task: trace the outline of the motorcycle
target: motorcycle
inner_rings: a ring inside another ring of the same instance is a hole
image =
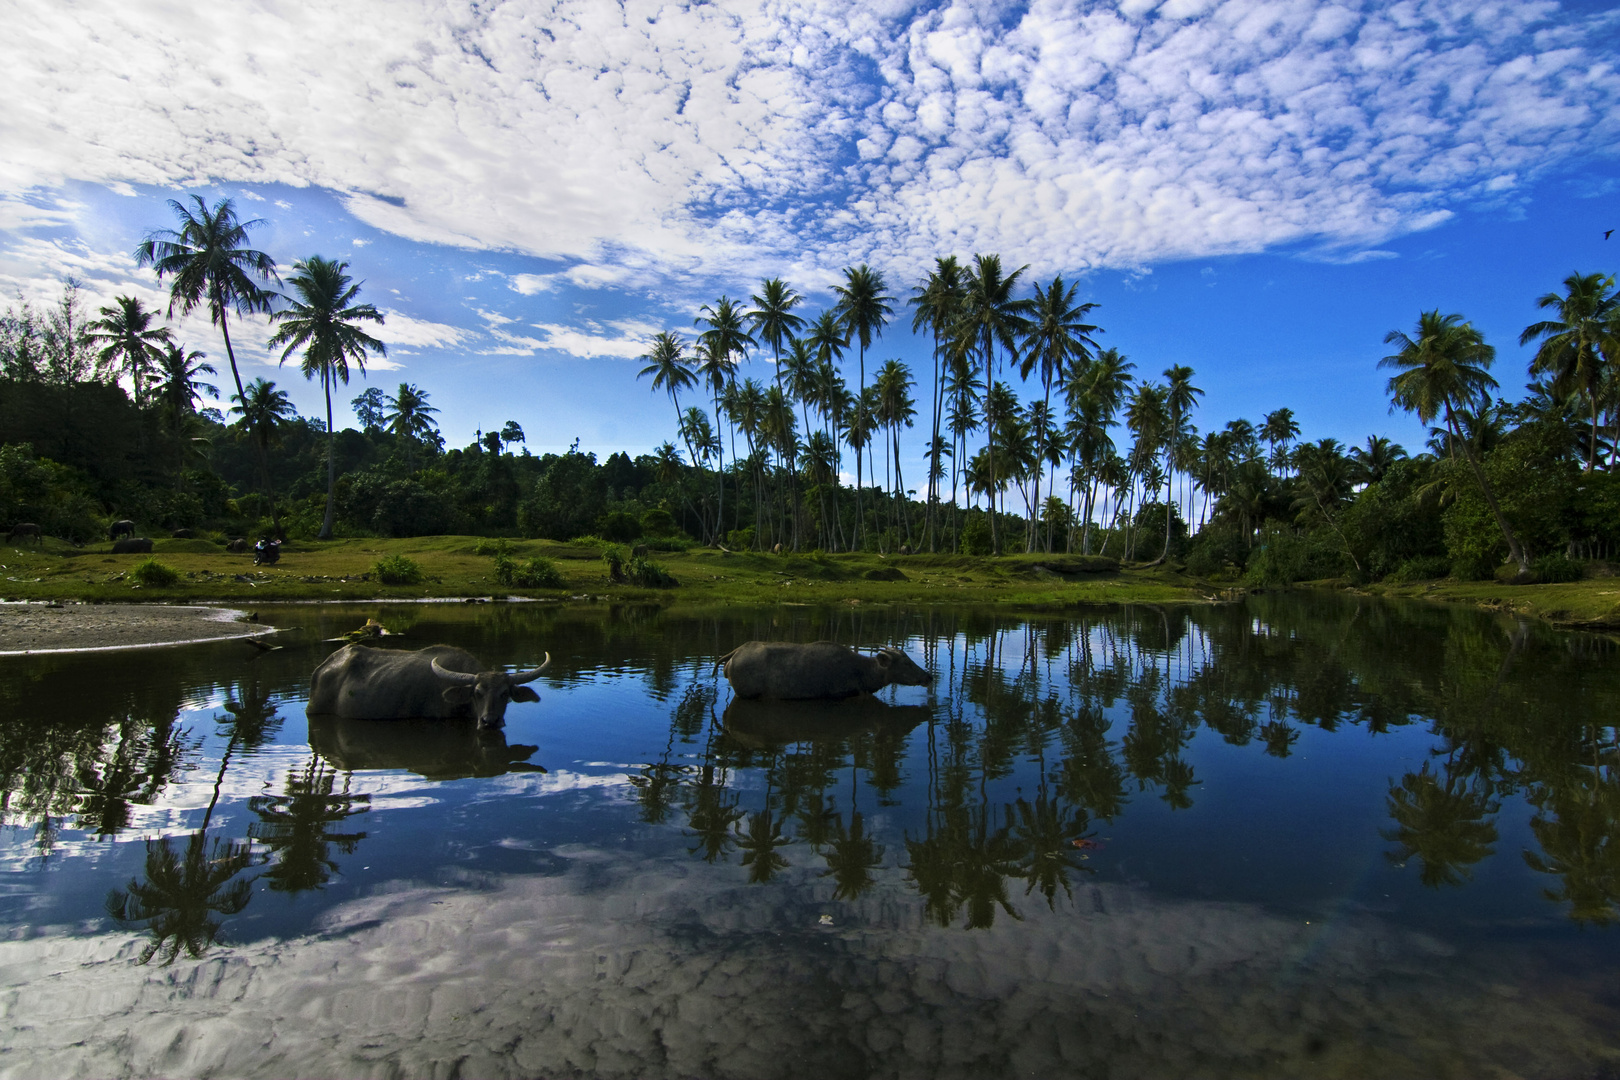
[[[278,540],[265,540],[261,539],[254,545],[253,565],[269,565],[274,564],[279,561],[281,542]]]

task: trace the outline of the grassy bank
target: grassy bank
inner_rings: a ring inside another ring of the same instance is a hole
[[[1083,603],[1200,601],[1214,592],[1171,570],[1121,570],[1110,560],[1018,555],[989,558],[954,555],[775,555],[700,549],[651,553],[651,559],[678,582],[671,588],[648,588],[612,581],[601,544],[509,541],[508,556],[521,566],[532,558],[550,559],[562,576],[562,588],[512,588],[498,583],[490,541],[474,537],[448,536],[391,540],[365,539],[289,543],[276,566],[253,567],[250,554],[232,554],[208,540],[156,540],[153,555],[113,555],[105,543],[78,549],[48,539],[41,548],[0,546],[0,598],[37,600],[246,602],[512,596],[561,600],[594,596],[670,604],[892,602],[1004,603],[1037,608]],[[392,585],[377,580],[376,563],[392,556],[410,560],[423,574],[419,583]],[[137,568],[150,557],[177,573],[173,584],[136,580]]]
[[[1620,630],[1620,577],[1600,576],[1569,583],[1529,585],[1509,585],[1494,581],[1468,582],[1446,580],[1404,585],[1376,584],[1364,587],[1362,591],[1377,595],[1416,598],[1441,602],[1468,604],[1542,619],[1562,627],[1580,629]]]

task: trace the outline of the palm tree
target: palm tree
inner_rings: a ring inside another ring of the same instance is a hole
[[[745,313],[759,339],[772,347],[778,385],[782,384],[781,357],[783,341],[798,332],[804,325],[804,319],[792,313],[792,309],[803,302],[802,297],[778,277],[762,281],[760,292],[749,297],[756,307]]]
[[[246,397],[232,396],[234,404],[229,412],[242,416],[244,427],[260,451],[259,456],[266,495],[270,503],[274,532],[280,536],[279,515],[276,506],[272,479],[268,469],[268,448],[279,441],[276,428],[280,422],[296,415],[296,410],[286,393],[275,388],[275,383],[261,377],[248,385]]]
[[[283,365],[297,348],[305,351],[301,369],[307,380],[319,376],[325,397],[328,441],[328,490],[324,518],[318,539],[331,539],[335,518],[335,437],[331,393],[334,381],[349,382],[348,361],[353,360],[363,373],[368,351],[387,356],[384,343],[360,330],[356,322],[384,323],[384,316],[373,305],[353,303],[361,288],[344,272],[349,264],[316,256],[294,263],[295,275],[288,280],[297,296],[283,296],[289,307],[270,316],[280,327],[267,343],[269,347],[285,346],[280,361]]]
[[[716,421],[722,416],[721,394],[733,380],[736,363],[746,357],[747,347],[757,347],[757,341],[744,330],[742,314],[732,300],[723,295],[715,306],[704,305],[695,324],[706,327],[699,335],[699,341],[704,350],[697,371],[709,384],[714,397]],[[723,442],[717,475],[720,487],[716,537],[718,543],[723,530],[724,452]],[[735,453],[735,440],[733,435],[733,449]]]
[[[1280,408],[1264,416],[1258,436],[1272,445],[1272,463],[1278,470],[1280,476],[1280,463],[1286,460],[1289,443],[1300,435],[1300,428],[1291,409]]]
[[[914,399],[908,394],[913,383],[909,369],[900,360],[890,359],[881,369],[874,384],[877,391],[876,419],[891,430],[894,467],[893,499],[897,514],[904,515],[905,499],[900,463],[899,432],[901,425],[908,428],[913,426],[916,413]],[[907,519],[904,524],[906,539],[910,541],[910,525]]]
[[[1359,484],[1370,484],[1380,482],[1396,462],[1404,459],[1408,456],[1404,448],[1384,436],[1369,435],[1364,448],[1356,447],[1348,451],[1352,464],[1352,481]]]
[[[118,296],[115,305],[99,308],[102,318],[87,324],[86,339],[104,345],[96,356],[101,370],[130,376],[134,390],[134,400],[137,406],[145,405],[145,379],[156,375],[163,362],[164,349],[174,345],[171,331],[166,327],[152,325],[157,313],[146,308],[138,297]]]
[[[1193,368],[1183,365],[1174,365],[1163,372],[1167,380],[1167,392],[1165,401],[1168,413],[1168,428],[1165,440],[1166,470],[1169,476],[1169,488],[1173,488],[1176,449],[1180,444],[1187,413],[1205,392],[1191,384]],[[1171,490],[1166,491],[1166,528],[1164,549],[1156,562],[1161,563],[1167,559],[1170,543],[1174,501]]]
[[[1563,281],[1565,294],[1549,293],[1538,298],[1537,307],[1556,310],[1558,318],[1531,324],[1520,335],[1521,346],[1539,337],[1543,340],[1531,363],[1531,373],[1552,375],[1552,390],[1565,400],[1583,393],[1587,398],[1591,419],[1590,441],[1585,472],[1593,471],[1597,455],[1599,405],[1608,368],[1620,362],[1620,293],[1614,292],[1614,276],[1572,273]]]
[[[1031,300],[1013,300],[1013,292],[1027,265],[1008,274],[1004,273],[999,255],[975,255],[974,265],[968,274],[957,333],[966,347],[977,350],[983,362],[987,402],[993,390],[997,343],[1013,360],[1017,359],[1019,342],[1030,335],[1030,323],[1028,317],[1034,310]],[[987,444],[987,482],[991,490],[997,490],[994,428]],[[992,553],[1001,554],[996,513],[991,513]]]
[[[217,375],[216,369],[204,361],[206,354],[169,341],[165,346],[158,364],[158,381],[155,389],[156,397],[166,412],[173,416],[195,413],[197,400],[204,396],[218,399],[217,386],[203,382],[197,377],[203,374]]]
[[[866,389],[864,374],[864,354],[874,339],[881,337],[882,330],[892,312],[892,297],[885,293],[886,284],[880,272],[863,263],[858,267],[845,267],[845,283],[832,289],[837,298],[834,310],[847,340],[858,343],[859,382],[856,394],[857,401],[864,401]],[[860,506],[861,489],[858,481],[856,489],[856,521],[853,542],[859,546],[863,522]]]
[[[664,390],[668,395],[677,414],[677,429],[681,428],[679,398],[680,392],[695,385],[697,380],[686,357],[684,343],[667,330],[655,335],[647,353],[639,358],[647,364],[638,372],[637,379],[652,376],[652,391]],[[689,456],[693,453],[689,442],[687,448]]]
[[[932,395],[932,419],[930,444],[927,522],[929,551],[936,552],[936,521],[939,496],[939,480],[943,475],[940,458],[943,450],[941,431],[945,395],[944,342],[954,336],[954,327],[960,311],[963,292],[961,268],[955,256],[936,257],[936,267],[924,285],[914,288],[910,302],[915,309],[912,327],[914,334],[927,326],[933,337],[934,381]]]
[[[1529,570],[1529,556],[1502,513],[1494,493],[1471,447],[1459,438],[1457,412],[1483,403],[1497,384],[1487,371],[1494,360],[1494,348],[1486,344],[1480,332],[1458,314],[1441,315],[1437,310],[1421,312],[1415,339],[1396,329],[1388,332],[1385,343],[1399,345],[1399,351],[1380,360],[1379,367],[1398,370],[1386,386],[1394,407],[1415,413],[1426,426],[1443,412],[1447,430],[1460,444],[1492,513],[1507,542],[1510,555],[1523,573]]]
[[[413,469],[414,463],[413,449],[417,444],[431,439],[437,431],[437,425],[431,417],[440,410],[427,404],[429,393],[411,384],[403,382],[399,384],[397,395],[386,399],[386,406],[383,418],[387,425],[385,430],[403,443],[408,469]]]
[[[1029,329],[1020,365],[1020,376],[1025,379],[1038,368],[1046,414],[1050,412],[1052,384],[1077,363],[1088,363],[1098,347],[1091,335],[1101,330],[1098,326],[1084,321],[1098,304],[1092,303],[1075,304],[1078,282],[1066,286],[1059,274],[1045,290],[1038,282],[1035,286]],[[1040,458],[1047,458],[1050,447],[1044,443],[1036,448]],[[1035,498],[1039,501],[1039,474]]]
[[[175,200],[168,201],[180,224],[179,230],[154,230],[135,250],[137,266],[151,265],[160,279],[171,277],[168,317],[188,314],[199,305],[206,305],[212,322],[220,328],[237,390],[237,400],[245,398],[245,392],[229,335],[228,314],[233,310],[240,316],[270,311],[273,294],[254,280],[279,282],[274,260],[264,253],[247,247],[249,230],[265,223],[260,219],[238,222],[231,199],[223,199],[210,208],[200,195],[192,195],[192,209]],[[261,458],[261,469],[268,476],[269,471],[267,458]],[[279,517],[271,505],[279,534]]]

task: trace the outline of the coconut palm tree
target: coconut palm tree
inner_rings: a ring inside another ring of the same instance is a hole
[[[957,333],[964,345],[977,351],[983,363],[987,402],[992,392],[996,369],[997,344],[1014,360],[1018,359],[1019,343],[1029,336],[1033,303],[1028,299],[1013,299],[1014,291],[1027,265],[1005,274],[999,255],[975,255],[973,267],[968,272]],[[993,428],[987,457],[988,483],[992,489],[998,489]],[[991,513],[992,553],[1001,554],[996,515]]]
[[[1620,362],[1620,293],[1615,292],[1614,276],[1573,273],[1564,280],[1564,295],[1549,292],[1536,300],[1539,308],[1555,310],[1558,318],[1530,324],[1520,335],[1521,346],[1538,338],[1543,339],[1531,363],[1531,373],[1551,375],[1551,389],[1561,398],[1586,397],[1591,419],[1590,441],[1585,470],[1590,474],[1596,463],[1599,426],[1599,410],[1608,369]]]
[[[909,392],[913,382],[908,367],[896,358],[885,363],[876,378],[877,402],[876,415],[879,422],[890,428],[894,463],[894,476],[893,493],[895,513],[906,518],[903,523],[907,541],[910,541],[910,521],[903,511],[906,504],[900,462],[899,431],[902,426],[909,428],[913,426],[916,414],[915,403]],[[903,524],[897,521],[897,529]]]
[[[1183,365],[1174,365],[1163,372],[1167,380],[1165,403],[1168,415],[1165,439],[1165,462],[1170,485],[1173,489],[1176,451],[1181,443],[1187,414],[1205,392],[1192,385],[1193,368]],[[1172,528],[1174,499],[1171,490],[1166,491],[1166,528],[1164,548],[1156,563],[1163,563],[1168,557]]]
[[[638,373],[637,378],[652,377],[652,391],[665,390],[676,412],[678,432],[682,429],[679,393],[696,385],[697,379],[685,354],[685,344],[671,332],[663,331],[655,335],[647,352],[639,358],[646,364]],[[687,446],[688,455],[692,457],[692,448],[689,442]]]
[[[762,282],[760,292],[749,297],[755,306],[743,315],[751,324],[759,339],[772,347],[778,385],[782,383],[781,358],[783,341],[796,333],[804,326],[804,319],[792,313],[792,309],[803,302],[803,297],[779,278],[771,278]]]
[[[864,355],[874,339],[881,337],[883,328],[892,313],[892,296],[885,293],[886,284],[880,272],[863,263],[858,267],[845,267],[845,284],[835,286],[833,292],[838,297],[834,310],[846,340],[858,343],[859,381],[856,396],[858,402],[865,400]],[[856,489],[856,519],[854,543],[859,546],[863,524],[860,505],[861,489],[858,481]]]
[[[1364,447],[1354,447],[1348,452],[1352,465],[1352,482],[1359,484],[1370,484],[1380,482],[1395,463],[1408,457],[1403,447],[1382,436],[1370,435]]]
[[[1281,476],[1281,464],[1286,461],[1289,444],[1300,435],[1300,428],[1291,409],[1280,408],[1264,416],[1258,436],[1272,445],[1271,462]]]
[[[699,342],[703,349],[698,366],[698,373],[709,385],[714,398],[716,421],[722,416],[721,397],[733,380],[736,364],[745,358],[748,347],[757,347],[757,342],[744,328],[742,314],[735,303],[723,295],[714,306],[704,305],[695,324],[706,328],[699,334]],[[718,473],[719,487],[719,514],[716,537],[717,542],[723,529],[724,451],[722,442]],[[733,449],[735,453],[735,440],[733,435]]]
[[[1397,352],[1382,359],[1378,367],[1398,370],[1386,385],[1393,406],[1416,414],[1426,426],[1443,413],[1447,431],[1460,444],[1490,509],[1504,535],[1511,555],[1523,573],[1529,570],[1529,556],[1502,513],[1494,492],[1471,446],[1460,438],[1457,413],[1484,403],[1497,384],[1487,371],[1494,360],[1494,349],[1485,342],[1480,332],[1458,314],[1441,315],[1437,310],[1421,312],[1415,338],[1395,329],[1386,334],[1385,343],[1400,346]]]
[[[133,385],[135,403],[139,406],[146,404],[145,385],[147,379],[156,377],[163,361],[165,348],[174,345],[171,331],[166,327],[152,325],[157,313],[146,308],[138,297],[118,296],[114,305],[99,308],[101,319],[89,323],[86,328],[87,340],[103,345],[97,355],[98,366],[102,371],[129,376]]]
[[[1038,369],[1046,412],[1050,411],[1052,385],[1077,363],[1088,363],[1098,347],[1091,335],[1100,332],[1099,326],[1084,321],[1098,304],[1074,302],[1079,283],[1066,284],[1058,274],[1046,289],[1036,283],[1029,326],[1019,366],[1020,376],[1025,379]],[[1037,450],[1043,460],[1048,456],[1049,447],[1043,443]]]
[[[279,362],[283,365],[295,350],[304,350],[301,370],[307,379],[320,378],[325,400],[328,442],[328,489],[323,524],[317,538],[330,540],[335,522],[335,433],[331,393],[334,382],[348,383],[351,359],[363,372],[369,351],[386,357],[386,344],[359,329],[358,322],[384,323],[384,315],[372,305],[354,303],[362,286],[345,273],[349,263],[315,256],[294,263],[294,275],[287,280],[296,295],[282,297],[289,306],[270,315],[278,329],[266,344],[271,348],[285,345]]]
[[[414,448],[420,443],[432,440],[437,431],[437,425],[431,416],[440,410],[427,404],[429,394],[413,384],[401,382],[395,396],[385,399],[385,430],[403,445],[408,470],[414,471]]]
[[[296,415],[296,410],[285,392],[276,389],[275,383],[261,377],[248,384],[246,398],[233,395],[230,413],[242,416],[244,427],[258,449],[266,496],[270,503],[274,532],[279,536],[280,530],[272,479],[268,469],[268,448],[279,442],[277,424]]]
[[[915,309],[912,326],[914,334],[927,327],[933,338],[934,381],[931,396],[932,411],[927,517],[929,551],[935,553],[938,504],[940,495],[939,482],[943,475],[941,456],[944,451],[944,441],[941,434],[945,395],[945,342],[954,337],[954,326],[959,314],[963,293],[962,270],[955,256],[937,257],[935,268],[924,285],[914,288],[910,302]]]
[[[204,396],[217,399],[219,395],[218,388],[212,384],[201,382],[199,375],[217,375],[216,368],[204,362],[206,354],[172,342],[165,345],[158,363],[155,395],[165,412],[173,416],[196,413],[196,402]]]
[[[190,208],[175,200],[168,201],[181,227],[175,230],[155,230],[135,250],[137,266],[152,266],[160,279],[171,278],[168,317],[187,314],[200,305],[206,305],[212,323],[220,328],[237,390],[237,399],[243,399],[245,392],[229,334],[228,317],[232,310],[240,316],[269,312],[274,294],[258,283],[279,282],[273,258],[247,246],[249,230],[265,223],[258,219],[238,221],[232,201],[227,198],[210,207],[200,195],[193,195]],[[261,470],[268,476],[268,459],[261,460]]]

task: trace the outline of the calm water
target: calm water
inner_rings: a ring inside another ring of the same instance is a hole
[[[1620,755],[1620,647],[1482,613],[1276,595],[1216,609],[1092,609],[1029,620],[977,609],[779,608],[682,617],[644,608],[465,605],[260,609],[287,647],[265,655],[237,642],[169,650],[1,661],[0,1075],[653,1076],[1620,1076]],[[341,633],[376,614],[410,646],[447,641],[513,667],[554,656],[538,703],[513,706],[503,737],[451,723],[362,723],[305,718],[309,674]],[[902,688],[862,704],[773,706],[733,702],[713,658],[752,638],[900,644],[939,675],[934,689]]]

